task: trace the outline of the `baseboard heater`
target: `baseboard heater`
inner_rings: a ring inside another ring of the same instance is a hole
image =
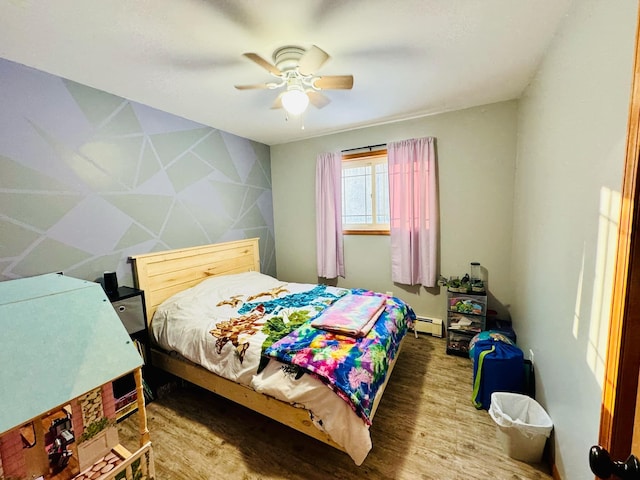
[[[427,333],[433,336],[438,337],[442,337],[442,319],[436,318],[431,318],[418,316],[414,324],[414,331],[417,338],[417,333]]]

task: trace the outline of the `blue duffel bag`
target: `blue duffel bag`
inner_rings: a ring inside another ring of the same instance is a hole
[[[473,385],[472,402],[477,409],[489,409],[493,392],[503,392],[522,393],[524,388],[524,358],[522,350],[511,340],[502,333],[495,331],[484,331],[475,336],[470,343],[469,355],[473,362]]]

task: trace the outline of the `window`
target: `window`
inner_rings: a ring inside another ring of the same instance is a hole
[[[378,151],[347,155],[343,155],[342,172],[342,218],[344,234],[389,234],[389,221],[390,223],[387,153],[386,149]]]

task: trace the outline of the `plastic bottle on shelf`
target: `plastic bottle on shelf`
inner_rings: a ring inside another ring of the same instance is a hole
[[[486,288],[485,286],[486,282],[484,278],[483,270],[479,262],[470,262],[470,280],[472,292],[477,293],[484,293]]]

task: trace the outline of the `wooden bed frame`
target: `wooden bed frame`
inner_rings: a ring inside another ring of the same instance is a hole
[[[147,321],[150,322],[158,306],[165,300],[176,293],[191,287],[212,276],[260,270],[258,238],[138,255],[130,257],[136,287],[144,291]],[[318,429],[311,421],[307,410],[276,399],[221,377],[191,362],[180,359],[155,346],[151,346],[151,364],[170,373],[264,415],[344,452],[342,447],[333,441],[328,434]],[[389,369],[385,382],[378,391],[371,414],[372,420],[397,358],[397,354]]]

